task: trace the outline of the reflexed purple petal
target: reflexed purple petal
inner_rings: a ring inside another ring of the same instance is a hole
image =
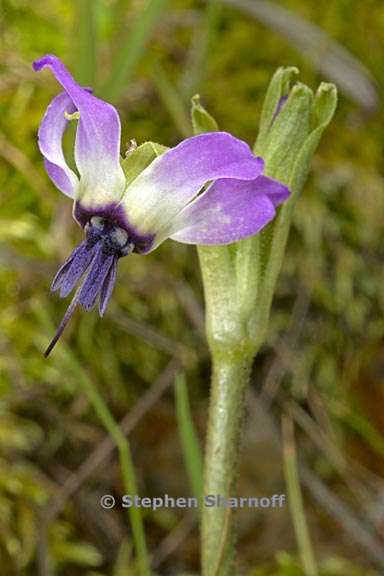
[[[65,276],[61,282],[60,295],[62,298],[67,296],[75,286],[90,264],[96,252],[96,246],[89,248],[86,241],[79,246],[79,250],[70,265]]]
[[[125,188],[125,177],[120,165],[120,122],[117,112],[113,106],[94,96],[87,90],[79,86],[59,59],[52,55],[48,55],[34,62],[33,67],[37,71],[46,66],[50,67],[57,80],[63,87],[76,108],[80,113],[76,137],[75,154],[76,163],[81,177],[81,189],[79,193],[86,204],[91,205],[119,200]]]
[[[117,272],[117,258],[114,258],[111,266],[103,283],[100,293],[99,308],[99,312],[100,316],[104,315],[106,309],[112,294],[113,289],[115,284]]]
[[[188,138],[175,147],[154,160],[130,185],[121,203],[125,208],[129,221],[143,233],[155,233],[166,228],[174,218],[208,181],[227,178],[243,180],[253,180],[261,174],[263,167],[263,160],[254,156],[247,144],[225,132],[212,132]]]
[[[78,183],[77,177],[67,164],[63,153],[62,144],[62,140],[68,121],[65,117],[64,112],[72,113],[75,111],[75,107],[66,93],[62,92],[52,100],[45,113],[38,132],[38,142],[40,150],[45,158],[45,166],[48,174],[56,186],[64,193],[68,196],[73,197]]]
[[[99,294],[105,279],[113,263],[115,256],[111,254],[106,255],[103,251],[102,245],[97,245],[97,252],[92,263],[89,273],[81,288],[79,296],[79,302],[86,310],[90,310],[95,305],[98,294]]]
[[[174,231],[170,237],[180,242],[195,244],[228,244],[256,234],[274,218],[276,206],[289,196],[289,191],[285,186],[263,176],[252,181],[228,180],[219,180],[212,184],[207,191],[185,208],[174,221]]]
[[[74,249],[69,257],[61,266],[57,272],[52,282],[51,287],[51,291],[57,291],[61,286],[74,259],[79,252],[83,250],[83,245],[86,243],[82,243]]]

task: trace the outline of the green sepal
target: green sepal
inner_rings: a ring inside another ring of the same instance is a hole
[[[290,153],[284,157],[284,170],[276,162],[277,155],[268,156],[268,150],[272,150],[268,138],[277,138],[272,129],[265,142],[266,173],[272,177],[279,179],[289,186],[291,193],[289,200],[282,205],[275,220],[256,237],[245,242],[250,242],[257,262],[258,277],[257,282],[257,306],[253,307],[254,312],[251,318],[250,328],[256,338],[262,340],[268,325],[269,313],[276,282],[282,265],[294,207],[307,178],[312,158],[325,128],[328,126],[335,112],[337,103],[337,91],[335,85],[322,83],[312,101],[311,105],[306,113],[307,133],[300,132],[293,145],[296,149],[295,156]],[[249,269],[249,278],[254,279],[254,267]],[[282,137],[281,146],[286,147],[286,141]],[[284,120],[283,113],[291,111],[282,109],[281,116]],[[287,107],[292,98],[292,93],[286,105]],[[279,147],[276,139],[274,146]],[[296,112],[301,106],[296,106]],[[297,94],[294,87],[292,92]],[[301,146],[297,147],[300,140]],[[247,251],[251,250],[248,245]]]
[[[200,102],[200,96],[197,94],[192,97],[191,102],[192,104],[191,115],[193,130],[193,132],[195,135],[208,132],[217,131],[218,129],[218,125],[216,121],[205,109]]]
[[[127,152],[126,157],[120,162],[126,177],[127,186],[148,166],[159,156],[168,150],[168,148],[160,144],[152,142],[146,142]]]
[[[287,100],[274,120],[266,135],[262,146],[259,145],[255,150],[256,154],[262,156],[265,162],[265,173],[276,178],[285,183],[288,183],[290,171],[297,155],[307,136],[310,129],[312,104],[313,102],[313,92],[309,88],[302,84],[298,83],[293,87]]]
[[[286,69],[279,68],[273,77],[267,92],[262,111],[260,132],[254,148],[255,154],[262,157],[265,163],[264,173],[269,176],[289,185],[292,169],[311,128],[311,124],[313,120],[312,108],[314,99],[313,92],[303,84],[298,83],[291,88],[291,82],[298,72],[296,68],[291,67]],[[272,246],[275,234],[283,232],[280,229],[281,223],[277,224],[280,216],[292,199],[292,194],[290,200],[279,209],[279,214],[276,219],[265,228],[256,236],[237,242],[236,271],[239,299],[241,303],[243,317],[250,319],[249,324],[249,331],[255,333],[255,322],[251,320],[257,308],[258,322],[260,321],[260,297],[262,299],[263,281],[267,268],[271,266],[270,257],[274,257]],[[282,97],[287,97],[282,107],[278,110],[279,103]],[[263,330],[257,325],[258,334],[262,337]],[[269,314],[265,313],[266,319]]]
[[[310,130],[313,119],[312,109],[314,100],[313,92],[305,85],[298,83],[291,88],[289,95],[286,93],[293,75],[297,73],[297,69],[289,68],[286,74],[283,68],[275,74],[271,82],[274,90],[268,89],[266,98],[264,123],[269,121],[269,128],[262,139],[256,138],[255,153],[263,158],[265,163],[264,174],[278,180],[289,186],[293,167]],[[238,281],[243,285],[244,309],[244,314],[250,314],[255,306],[255,296],[259,293],[261,280],[264,274],[270,258],[272,242],[279,216],[255,237],[239,242],[237,259]],[[276,102],[278,95],[287,96],[287,100],[276,116]],[[285,211],[287,206],[292,204],[292,188],[291,197],[279,210],[279,214]],[[248,284],[248,297],[246,295]],[[267,121],[267,111],[269,115]]]
[[[75,120],[79,120],[80,118],[80,112],[78,111],[72,112],[74,113],[69,113],[66,111],[64,111],[64,117],[69,121]]]
[[[261,114],[260,121],[259,130],[256,143],[254,148],[256,152],[260,148],[262,148],[265,140],[274,120],[279,103],[282,98],[288,96],[290,92],[292,82],[300,71],[295,67],[281,68],[283,67],[277,69],[269,85],[264,102]]]

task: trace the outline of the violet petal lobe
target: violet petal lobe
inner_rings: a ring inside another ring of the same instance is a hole
[[[158,239],[157,244],[167,236],[167,228],[175,217],[198,193],[207,182],[218,179],[230,178],[248,181],[256,179],[262,172],[264,163],[261,158],[255,157],[247,144],[225,132],[211,132],[188,138],[153,161],[130,185],[121,202],[131,223],[143,233],[153,233],[162,232],[163,238]]]
[[[272,220],[276,213],[275,206],[288,197],[289,192],[286,186],[262,176],[252,181],[228,180],[219,180],[215,182],[200,196],[185,208],[174,221],[174,231],[170,238],[184,243],[208,245],[228,244],[256,234]]]
[[[277,207],[288,199],[290,195],[290,191],[288,187],[277,180],[271,178],[264,175],[260,175],[257,180],[255,189],[262,191],[271,201],[275,207]]]
[[[83,198],[85,203],[91,205],[120,200],[125,187],[125,177],[120,165],[120,138],[121,130],[119,117],[114,107],[108,103],[96,97],[88,90],[78,85],[61,61],[55,55],[47,55],[34,62],[33,67],[37,71],[47,66],[51,69],[56,79],[60,83],[80,114],[76,135],[75,154],[76,164],[80,174],[81,180],[77,196]]]
[[[49,176],[56,186],[65,194],[73,198],[78,184],[78,179],[74,172],[68,166],[64,156],[62,145],[63,135],[68,123],[64,112],[73,113],[76,109],[72,101],[66,93],[62,92],[52,100],[45,113],[38,132],[38,143],[40,150],[44,157],[46,170]]]

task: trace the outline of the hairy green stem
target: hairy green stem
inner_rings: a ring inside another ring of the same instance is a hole
[[[213,353],[213,368],[209,417],[205,461],[204,495],[219,495],[227,499],[234,495],[236,490],[240,434],[244,412],[244,396],[250,373],[252,360],[248,355],[238,350],[232,353],[229,349],[226,353]],[[234,537],[232,512],[231,508],[216,507],[203,507],[202,518],[202,576],[229,576],[234,574]]]
[[[238,454],[244,409],[244,394],[248,383],[255,350],[247,336],[247,323],[238,304],[236,284],[233,280],[233,270],[230,251],[227,247],[213,248],[199,247],[198,251],[203,276],[206,306],[207,335],[212,357],[212,373],[211,396],[208,424],[204,474],[204,495],[219,495],[225,498],[233,496],[236,490]],[[202,576],[226,576],[233,575],[234,549],[234,540],[233,519],[230,508],[202,506]]]

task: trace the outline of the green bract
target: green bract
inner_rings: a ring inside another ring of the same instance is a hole
[[[126,178],[127,186],[148,166],[150,165],[155,158],[165,152],[168,148],[160,144],[152,142],[146,142],[127,152],[125,157],[122,161],[121,164]]]

